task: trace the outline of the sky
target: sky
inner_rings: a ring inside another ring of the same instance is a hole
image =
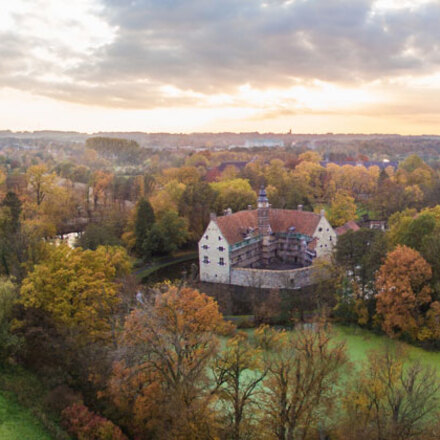
[[[13,0],[0,0],[0,129],[22,130],[129,131],[163,132],[244,131],[310,133],[371,133],[440,134],[440,0]]]

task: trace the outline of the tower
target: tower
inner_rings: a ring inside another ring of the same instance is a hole
[[[259,233],[267,237],[270,233],[269,212],[270,206],[264,186],[262,186],[259,192],[257,208],[258,226]]]

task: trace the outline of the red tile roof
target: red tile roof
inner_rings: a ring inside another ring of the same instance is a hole
[[[271,228],[273,232],[288,232],[290,227],[294,226],[296,232],[310,236],[314,233],[320,220],[320,215],[311,212],[292,210],[274,209],[270,209],[269,214],[269,220]],[[258,234],[258,225],[257,210],[247,210],[224,216],[217,218],[217,223],[222,233],[225,237],[229,244],[234,244],[243,240],[249,228],[253,228]]]
[[[336,227],[335,231],[337,235],[341,235],[349,231],[350,230],[357,231],[361,228],[357,225],[357,223],[352,220],[337,228]]]

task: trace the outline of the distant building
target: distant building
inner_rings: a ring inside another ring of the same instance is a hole
[[[336,228],[335,231],[338,236],[342,235],[351,230],[352,231],[356,231],[360,230],[360,226],[354,221],[352,220],[350,221],[349,221],[343,225]]]
[[[336,243],[337,235],[327,220],[323,211],[319,214],[303,211],[300,205],[298,210],[271,209],[265,190],[263,187],[259,193],[257,209],[250,209],[234,213],[229,212],[220,217],[211,216],[211,220],[199,243],[200,279],[207,282],[275,288],[297,287],[298,278],[302,277],[300,282],[304,285],[308,283],[308,274],[300,269],[310,266],[314,258],[328,256]]]
[[[283,140],[275,139],[255,139],[253,140],[246,140],[244,146],[245,148],[262,147],[284,147],[284,142]]]
[[[326,160],[320,162],[321,166],[325,167],[329,164],[334,164],[340,166],[348,165],[353,166],[363,166],[368,169],[373,166],[377,166],[380,170],[384,170],[388,167],[392,167],[394,169],[398,168],[398,161],[390,161],[386,160],[382,161],[330,161]]]

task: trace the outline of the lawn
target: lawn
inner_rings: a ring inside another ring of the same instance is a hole
[[[45,430],[41,424],[32,415],[29,411],[21,406],[12,398],[8,398],[4,395],[0,393],[0,440],[51,440],[52,438]]]
[[[408,351],[408,358],[413,361],[418,360],[424,365],[428,365],[436,368],[440,370],[440,352],[429,351],[407,344],[393,340],[383,335],[378,335],[370,331],[355,327],[334,325],[335,339],[345,341],[350,359],[354,363],[365,360],[369,350],[379,349],[384,347],[388,344],[394,345],[399,344],[403,345]]]

